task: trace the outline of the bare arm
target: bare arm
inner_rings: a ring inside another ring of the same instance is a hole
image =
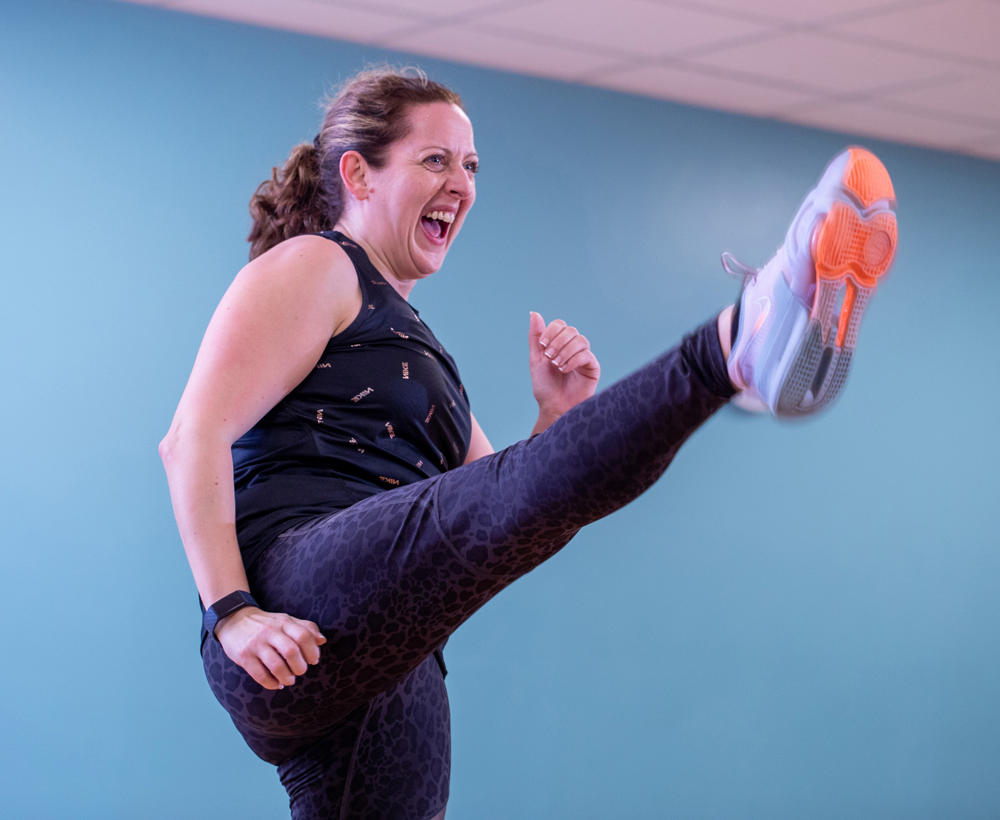
[[[479,424],[474,415],[471,415],[471,422],[470,446],[464,463],[467,464],[489,454],[495,452],[486,435]]]
[[[277,247],[250,263],[239,273],[212,317],[170,429],[160,445],[180,535],[202,600],[206,607],[233,590],[249,588],[236,539],[231,445],[309,373],[331,336],[348,326],[360,308],[361,296],[353,266],[340,247],[319,237],[298,237]],[[311,663],[316,663],[322,638],[316,624],[247,607],[220,621],[215,631],[228,655],[268,689],[289,683]]]

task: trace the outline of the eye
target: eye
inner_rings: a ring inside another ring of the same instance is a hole
[[[446,157],[442,154],[432,154],[425,158],[423,163],[433,170],[442,170],[446,165]]]
[[[479,164],[478,160],[469,160],[464,164],[464,168],[470,173],[474,175],[478,173],[479,169]]]

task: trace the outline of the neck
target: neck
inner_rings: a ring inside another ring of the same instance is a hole
[[[407,300],[415,282],[408,280],[403,280],[396,277],[383,257],[373,245],[348,226],[341,220],[333,228],[361,247],[365,252],[372,264],[400,296]]]

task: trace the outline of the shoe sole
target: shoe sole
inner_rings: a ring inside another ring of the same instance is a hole
[[[780,392],[776,408],[777,415],[793,416],[810,414],[828,405],[840,392],[845,384],[856,344],[861,319],[880,281],[890,268],[897,245],[897,227],[894,190],[887,170],[874,154],[862,148],[852,146],[829,211],[821,215],[812,230],[810,250],[817,286],[807,325]]]

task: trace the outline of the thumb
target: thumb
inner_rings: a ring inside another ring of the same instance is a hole
[[[535,311],[531,311],[529,315],[529,360],[534,361],[542,356],[542,349],[539,341],[541,336],[545,329],[545,325],[543,317]]]

